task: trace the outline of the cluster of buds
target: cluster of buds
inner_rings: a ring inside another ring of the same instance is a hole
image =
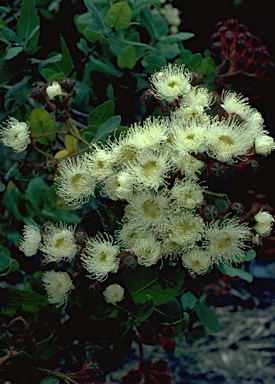
[[[141,383],[142,378],[144,383],[169,384],[172,383],[172,379],[171,375],[167,372],[168,364],[166,360],[162,359],[157,360],[153,363],[150,363],[147,359],[142,359],[139,365],[138,369],[129,371],[122,379],[122,384],[130,384]]]
[[[70,78],[61,78],[58,82],[56,81],[49,82],[45,84],[36,86],[31,93],[31,97],[35,100],[42,104],[46,104],[50,109],[54,111],[56,121],[65,122],[70,118],[70,112],[68,106],[70,98],[70,94],[73,89],[75,84],[75,80]]]
[[[219,22],[215,25],[215,32],[211,36],[211,46],[212,56],[216,63],[221,74],[229,76],[238,73],[242,73],[259,78],[263,78],[270,79],[270,74],[274,65],[270,59],[270,55],[266,46],[262,44],[261,39],[250,32],[247,26],[241,23],[236,18],[231,18],[227,20]]]
[[[150,345],[160,345],[166,353],[171,355],[175,352],[176,344],[174,338],[176,335],[176,331],[175,327],[171,324],[161,324],[153,319],[151,319],[150,323],[146,324],[142,324],[141,328],[139,330],[139,335],[142,341],[143,342]]]

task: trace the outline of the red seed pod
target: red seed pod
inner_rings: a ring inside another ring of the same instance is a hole
[[[69,93],[71,93],[75,85],[76,81],[74,79],[70,78],[61,78],[59,81],[60,86]]]

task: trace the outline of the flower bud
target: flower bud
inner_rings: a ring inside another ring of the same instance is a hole
[[[106,301],[111,304],[115,304],[119,302],[123,299],[124,295],[124,288],[122,287],[118,284],[112,284],[108,286],[103,293],[103,297],[104,296]]]
[[[254,230],[261,236],[266,237],[270,235],[272,228],[272,227],[274,220],[273,216],[270,213],[261,211],[254,216],[254,221],[255,219],[256,223],[254,226]]]
[[[265,156],[269,155],[275,148],[275,145],[274,140],[271,136],[265,135],[259,135],[255,140],[255,152],[260,155]]]

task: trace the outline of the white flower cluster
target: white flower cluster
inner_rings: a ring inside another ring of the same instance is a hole
[[[88,277],[101,281],[105,280],[109,273],[116,273],[119,268],[119,256],[121,251],[132,252],[140,265],[150,266],[155,264],[164,257],[180,259],[185,267],[192,272],[201,274],[217,263],[230,264],[240,262],[251,244],[254,232],[260,232],[256,224],[251,230],[248,225],[228,216],[218,221],[206,222],[197,211],[204,203],[208,188],[199,182],[199,175],[213,158],[222,163],[233,163],[242,160],[255,153],[265,155],[274,149],[274,141],[264,129],[264,122],[260,113],[249,106],[248,100],[232,92],[223,92],[222,97],[222,106],[229,118],[219,118],[208,113],[214,100],[211,92],[204,88],[190,86],[192,76],[184,66],[169,65],[151,77],[155,97],[170,103],[176,101],[178,107],[169,117],[159,118],[148,118],[141,122],[135,123],[123,134],[105,144],[94,144],[92,150],[75,160],[64,160],[61,164],[55,180],[58,187],[57,191],[69,204],[82,203],[94,194],[95,186],[101,187],[101,193],[114,200],[123,200],[126,204],[121,228],[115,232],[114,238],[106,234],[100,234],[88,241],[81,257],[84,267],[89,273]],[[268,233],[266,227],[263,233]]]
[[[68,225],[60,222],[59,224],[48,223],[41,229],[38,228],[36,224],[32,225],[25,225],[22,232],[23,232],[22,236],[19,241],[19,249],[28,257],[36,255],[39,250],[43,252],[43,263],[58,262],[63,261],[71,262],[75,256],[79,249],[74,237],[75,226]],[[68,274],[65,272],[45,271],[42,276],[42,280],[47,292],[49,303],[54,304],[58,307],[67,303],[67,297],[72,289],[74,288],[72,281]]]
[[[160,12],[166,20],[170,27],[170,32],[171,34],[175,34],[178,33],[178,28],[181,23],[180,12],[178,8],[172,7],[174,6],[170,3],[166,3],[160,10]],[[161,4],[163,4],[166,2],[164,1],[160,1]]]
[[[0,126],[1,130],[0,131],[0,141],[6,146],[11,147],[14,151],[19,153],[25,150],[30,143],[31,143],[29,127],[29,122],[19,122],[15,117],[9,117],[6,122],[4,122],[2,126]]]

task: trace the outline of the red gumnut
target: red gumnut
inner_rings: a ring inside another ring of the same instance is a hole
[[[132,370],[128,372],[127,375],[122,378],[122,383],[125,384],[136,384],[140,383],[143,375],[142,374],[139,370]]]
[[[176,331],[174,326],[170,324],[167,324],[169,325],[164,326],[162,331],[162,335],[166,338],[170,338],[175,336],[176,335]]]
[[[169,354],[173,354],[175,352],[176,344],[175,340],[171,339],[165,339],[167,340],[162,340],[161,345],[165,352]]]
[[[152,364],[152,369],[158,372],[166,372],[168,368],[168,362],[164,359],[159,359]]]

